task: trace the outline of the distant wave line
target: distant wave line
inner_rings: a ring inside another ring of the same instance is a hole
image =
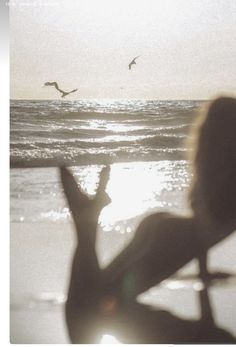
[[[60,151],[53,156],[41,158],[41,157],[30,158],[17,156],[11,156],[10,163],[10,168],[24,168],[57,167],[62,165],[62,163],[68,166],[95,165],[104,165],[104,162],[108,164],[129,162],[133,161],[140,162],[153,162],[153,155],[155,155],[155,161],[171,160],[169,161],[183,160],[186,156],[185,149],[175,148],[170,149],[166,148],[165,151],[159,150],[161,149],[154,150],[148,154],[141,151],[137,148],[134,153],[128,153],[125,149],[121,150],[117,149],[116,153],[87,153],[79,154],[71,158],[69,154],[62,156]]]

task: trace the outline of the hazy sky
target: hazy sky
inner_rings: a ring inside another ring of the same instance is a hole
[[[236,0],[81,0],[12,0],[10,8],[10,29],[11,45],[10,52],[11,74],[11,98],[49,99],[58,98],[59,94],[51,87],[42,87],[45,81],[57,81],[64,90],[78,88],[80,92],[70,95],[68,99],[87,98],[132,98],[163,99],[203,99],[210,98],[222,92],[236,94]],[[136,65],[129,71],[128,64],[136,55],[140,55]]]

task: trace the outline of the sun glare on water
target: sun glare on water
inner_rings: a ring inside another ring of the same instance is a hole
[[[120,220],[132,218],[143,213],[149,209],[156,207],[161,201],[158,202],[157,197],[166,186],[167,174],[166,165],[163,161],[163,167],[154,168],[153,163],[139,163],[121,164],[113,164],[111,170],[110,180],[107,187],[107,192],[113,202],[103,210],[101,214],[101,220],[106,224]]]

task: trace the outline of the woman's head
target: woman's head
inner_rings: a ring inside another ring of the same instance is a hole
[[[194,173],[195,175],[190,196],[192,207],[195,213],[204,216],[216,222],[225,223],[236,221],[236,99],[228,97],[219,97],[210,103],[205,111],[200,117],[198,122],[195,135],[194,164]]]

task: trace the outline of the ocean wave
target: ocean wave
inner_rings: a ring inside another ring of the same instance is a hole
[[[115,123],[117,124],[106,124],[106,126],[94,129],[91,125],[67,128],[59,125],[56,129],[53,125],[49,136],[49,129],[45,128],[41,128],[36,130],[24,128],[23,129],[17,128],[11,130],[11,143],[15,145],[25,143],[34,143],[36,144],[41,142],[50,143],[67,140],[69,142],[73,142],[76,140],[81,140],[86,139],[89,143],[93,140],[99,139],[107,141],[107,137],[126,137],[128,141],[133,140],[133,136],[139,136],[140,138],[147,137],[156,136],[156,134],[161,134],[162,136],[185,137],[189,127],[189,124],[185,124],[169,126],[158,124],[158,126],[154,126],[153,124],[147,124],[144,126],[124,123],[126,124]]]
[[[53,153],[45,153],[42,157],[41,153],[33,152],[35,153],[15,153],[10,156],[10,168],[45,167],[56,167],[64,165],[68,166],[87,165],[100,165],[117,163],[121,162],[138,161],[142,161],[181,160],[185,160],[187,149],[181,147],[173,148],[154,149],[148,150],[144,148],[139,148],[138,145],[135,149],[130,147],[117,148],[114,150],[108,150],[104,147],[99,153],[97,150],[83,151],[72,155],[70,151],[64,152],[58,150]]]
[[[154,135],[153,133],[144,135],[138,134],[133,134],[128,136],[124,135],[111,135],[100,137],[74,138],[66,139],[48,138],[43,141],[41,137],[31,140],[26,138],[21,142],[16,143],[13,141],[10,146],[11,154],[12,156],[15,151],[19,151],[38,150],[43,157],[45,151],[51,152],[52,154],[57,150],[64,152],[69,150],[74,153],[79,152],[80,149],[89,149],[93,148],[98,150],[104,147],[111,150],[128,146],[133,147],[144,147],[147,149],[173,148],[180,147],[186,137],[184,134],[176,134],[171,133]]]
[[[194,118],[196,109],[199,103],[191,101],[113,101],[72,101],[30,101],[25,100],[11,102],[11,120],[10,145],[11,167],[59,165],[64,161],[76,164],[80,162],[86,164],[132,160],[150,160],[158,158],[162,159],[167,155],[170,159],[178,157],[182,158],[185,151],[185,140]]]

